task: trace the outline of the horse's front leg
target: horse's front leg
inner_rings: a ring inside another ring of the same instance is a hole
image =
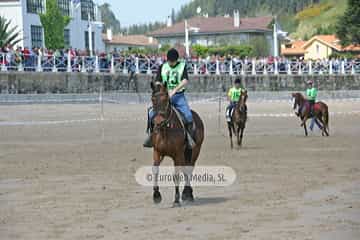
[[[173,179],[175,186],[175,198],[174,202],[173,207],[179,207],[180,205],[180,193],[179,189],[180,181],[180,175],[181,167],[176,165],[175,166],[175,171]]]
[[[160,164],[162,159],[160,153],[154,150],[153,154],[153,158],[154,162],[153,163],[153,170],[152,168],[153,176],[153,200],[155,204],[157,204],[161,202],[162,200],[161,194],[160,193],[158,184],[159,170]]]
[[[302,124],[304,128],[305,134],[305,136],[308,136],[307,126],[306,125],[306,121],[303,121],[303,124]]]
[[[185,166],[183,170],[183,172],[185,179],[185,185],[184,189],[182,193],[182,200],[185,201],[190,201],[190,202],[194,201],[193,192],[193,190],[191,186],[191,181],[194,168],[194,166]]]
[[[233,132],[231,124],[233,123],[228,123],[228,128],[229,132],[230,144],[232,150],[233,148],[233,138],[232,140],[233,136]]]
[[[236,129],[237,143],[237,144],[240,149],[241,145],[240,132],[241,129],[240,124],[238,124]]]
[[[242,146],[243,135],[244,131],[245,128],[243,127],[241,128],[240,137],[240,145],[238,146]]]
[[[303,127],[306,123],[308,119],[308,116],[303,116],[305,117],[301,118],[302,121],[300,126]]]

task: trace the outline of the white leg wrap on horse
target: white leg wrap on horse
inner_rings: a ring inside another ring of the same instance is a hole
[[[153,185],[154,187],[158,187],[158,180],[159,170],[159,166],[154,166],[152,167],[153,177]]]

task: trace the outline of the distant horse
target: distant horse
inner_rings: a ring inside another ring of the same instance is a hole
[[[313,109],[313,116],[311,116],[311,113],[310,104],[301,93],[294,93],[292,94],[294,106],[293,107],[294,110],[296,115],[301,119],[302,123],[301,122],[301,127],[304,127],[306,137],[307,135],[308,137],[308,132],[307,130],[306,123],[308,119],[313,117],[320,122],[322,126],[319,126],[322,131],[322,136],[329,136],[329,114],[328,107],[325,103],[321,102],[318,102],[314,104]]]
[[[151,82],[152,94],[152,103],[155,114],[153,121],[154,126],[153,127],[152,139],[153,147],[153,172],[154,176],[153,195],[153,199],[155,203],[160,203],[162,199],[159,189],[158,183],[159,167],[165,156],[171,157],[173,160],[175,168],[175,175],[174,179],[175,187],[175,197],[174,206],[180,206],[179,178],[180,170],[182,170],[185,176],[185,186],[182,195],[182,201],[194,201],[193,190],[190,183],[190,175],[199,156],[204,137],[204,125],[198,114],[192,110],[194,126],[193,126],[195,146],[191,149],[187,149],[186,131],[175,109],[171,105],[170,98],[168,92],[167,85],[159,82]],[[191,171],[184,171],[185,168]]]
[[[243,91],[240,96],[239,100],[233,110],[233,113],[231,117],[231,122],[228,122],[229,135],[230,139],[230,145],[233,150],[233,142],[232,137],[233,139],[233,133],[236,135],[237,139],[237,144],[239,148],[242,146],[242,142],[244,130],[246,126],[247,116],[247,108],[246,103],[248,96],[247,91]]]

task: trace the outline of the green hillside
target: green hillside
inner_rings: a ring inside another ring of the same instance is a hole
[[[180,10],[171,14],[174,21],[178,22],[198,15],[197,8],[201,8],[201,14],[207,14],[210,16],[223,16],[227,14],[231,15],[235,9],[239,10],[241,17],[268,16],[276,16],[284,31],[290,32],[293,38],[300,38],[305,39],[309,38],[315,34],[327,34],[334,33],[334,26],[339,16],[343,14],[347,5],[347,0],[194,0],[189,3],[182,6]],[[109,4],[103,4],[100,8],[106,28],[111,27],[115,33],[122,32],[126,32],[130,34],[143,34],[164,27],[166,23],[156,22],[139,25],[133,25],[126,28],[120,28],[120,24],[111,10]]]
[[[297,38],[307,39],[316,34],[331,34],[335,33],[334,27],[339,17],[344,14],[347,6],[347,0],[325,0],[320,3],[307,8],[302,11],[297,13],[293,19],[297,27],[291,35],[292,37]]]

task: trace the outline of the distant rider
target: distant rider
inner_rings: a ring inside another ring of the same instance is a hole
[[[188,84],[189,80],[186,64],[184,61],[179,61],[179,52],[175,49],[170,49],[167,54],[167,61],[160,67],[156,77],[156,81],[164,83],[166,82],[170,99],[172,106],[181,113],[184,118],[185,122],[185,126],[187,133],[187,137],[188,147],[191,148],[194,141],[191,135],[193,134],[193,118],[191,110],[189,106],[185,97],[185,86]],[[151,139],[152,127],[152,121],[155,116],[155,112],[151,110],[149,112],[149,135],[142,146],[150,148],[154,146]]]
[[[240,98],[242,92],[246,90],[247,89],[243,88],[242,83],[240,78],[237,78],[234,83],[234,85],[233,87],[229,89],[227,97],[230,103],[227,108],[226,113],[226,118],[227,122],[231,122],[231,115],[234,108],[238,102]]]
[[[310,116],[313,117],[314,110],[313,112],[313,110],[315,102],[316,104],[316,99],[318,94],[318,90],[313,86],[314,84],[312,80],[310,80],[306,83],[308,83],[308,87],[306,91],[306,96],[308,101],[310,105]]]

